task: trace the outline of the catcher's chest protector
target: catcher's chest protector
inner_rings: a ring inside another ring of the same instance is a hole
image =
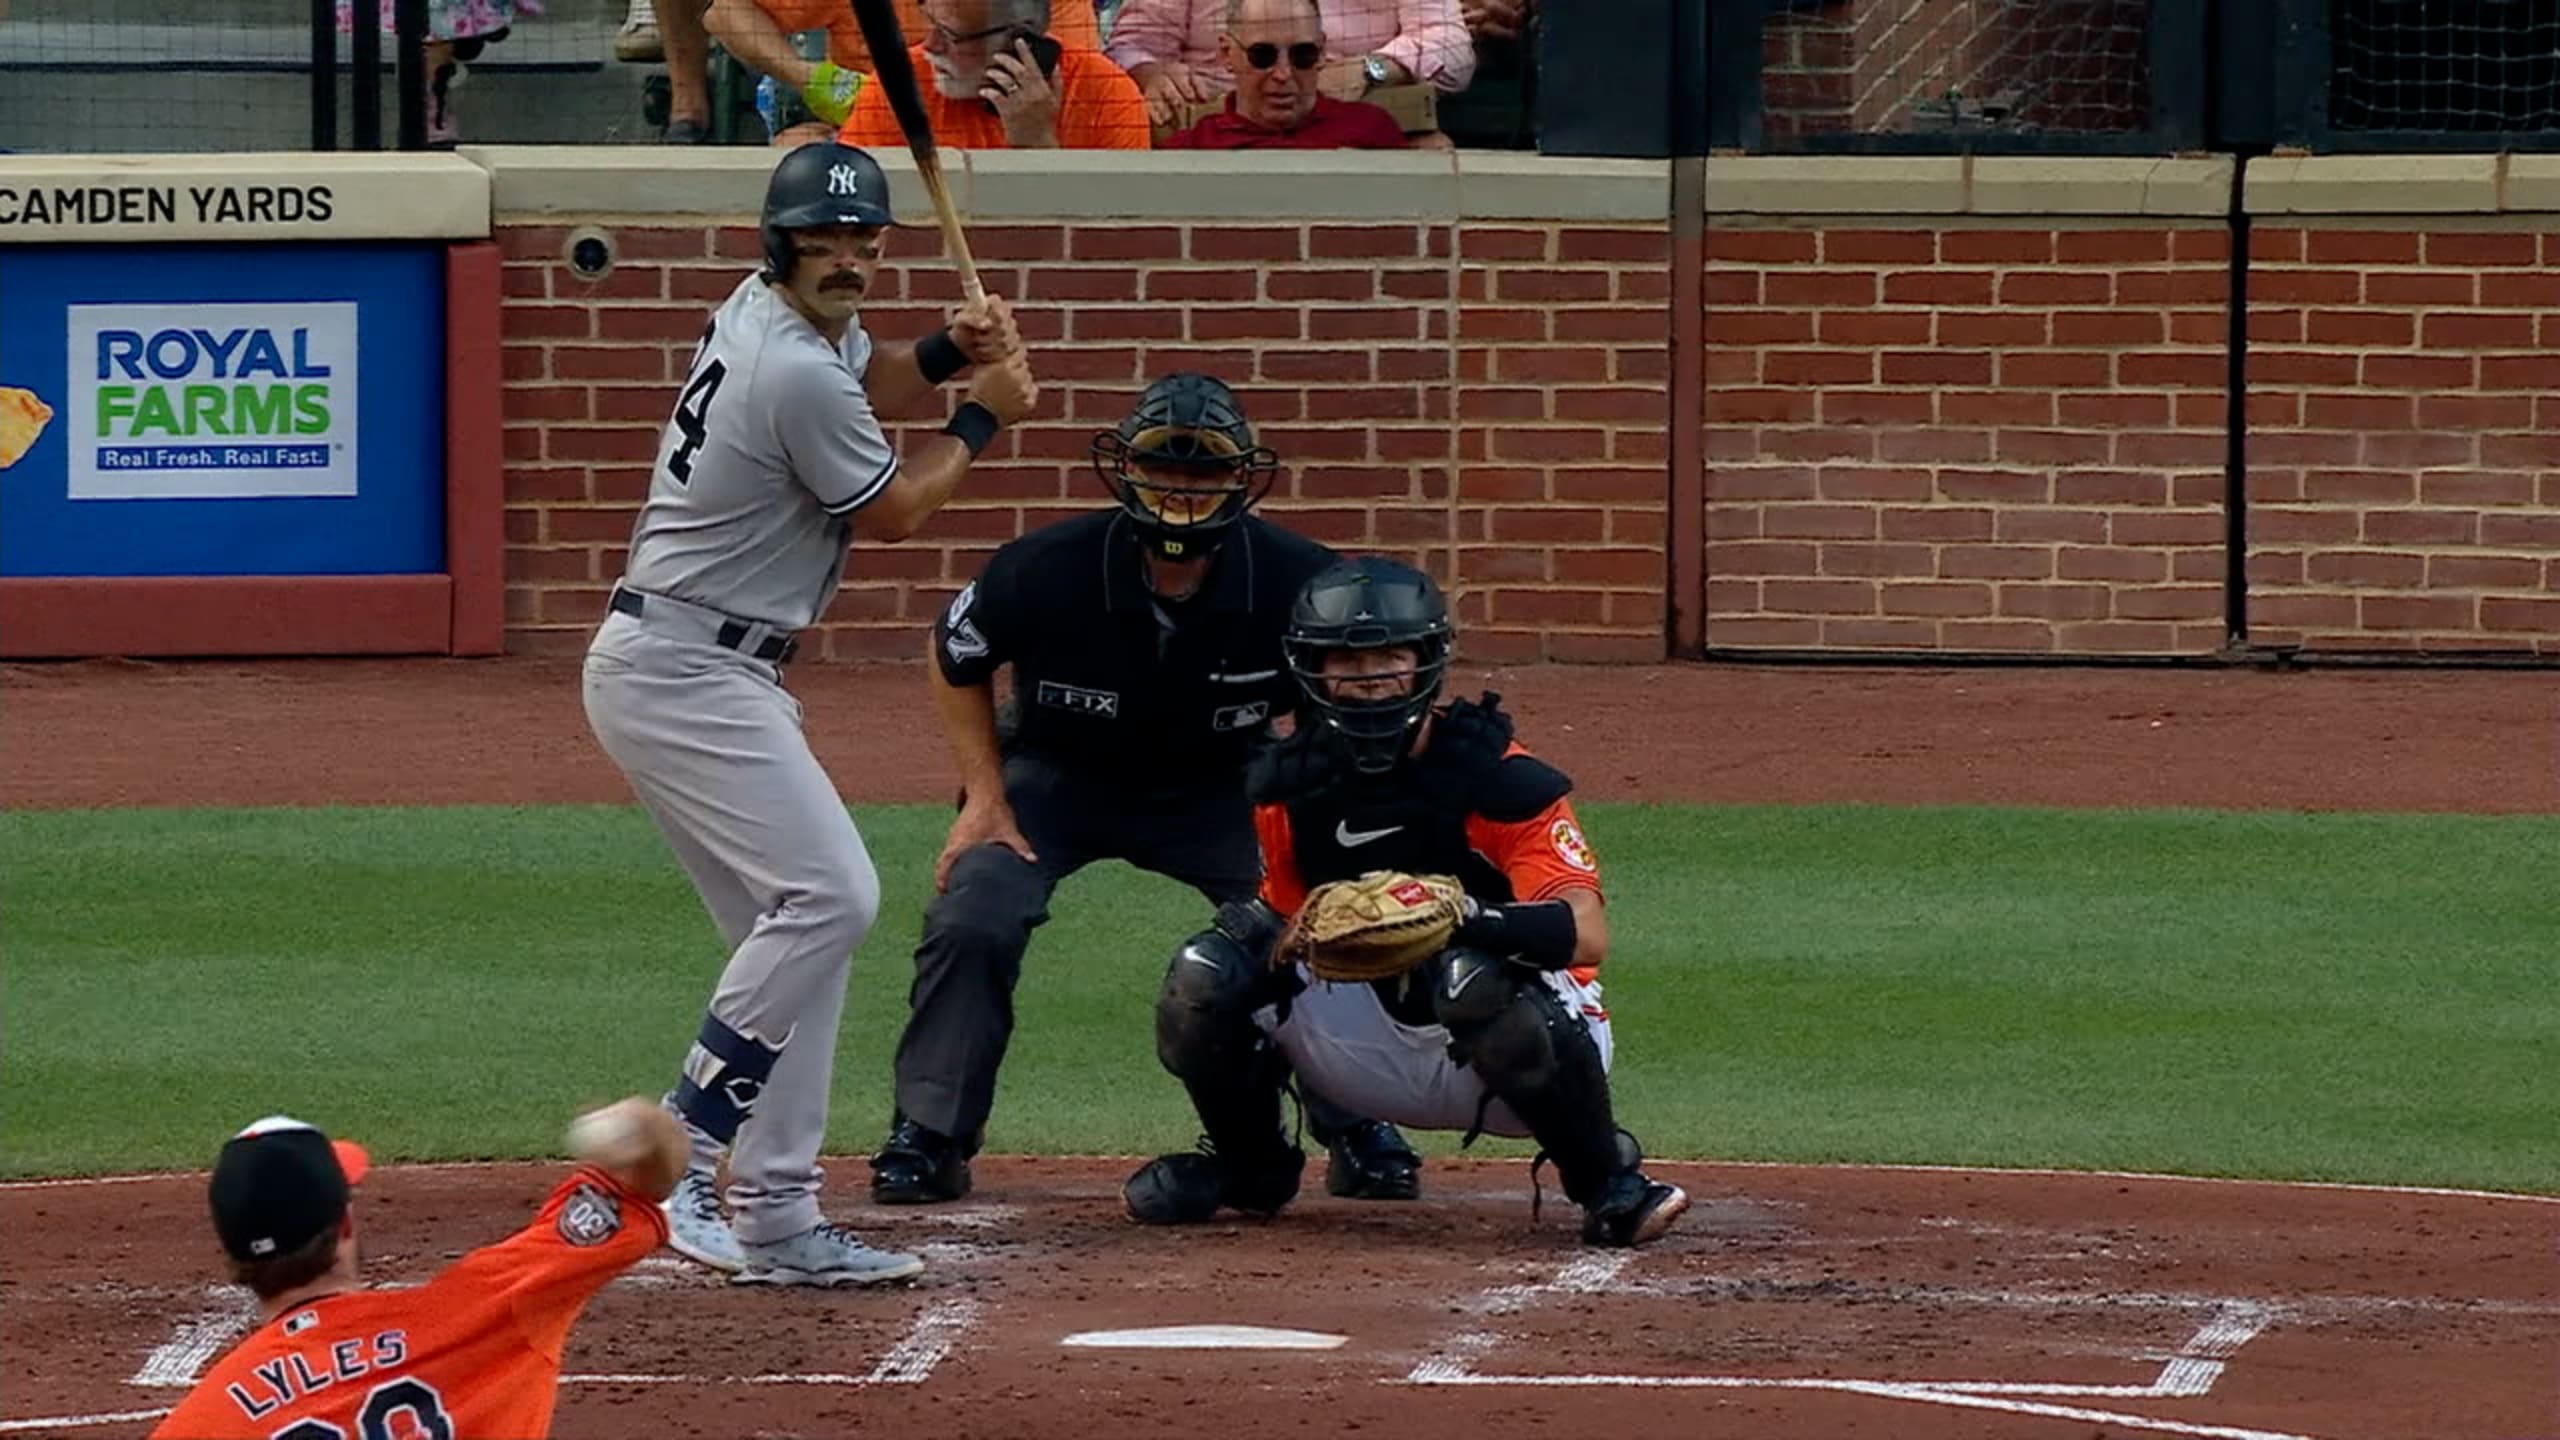
[[[1515,755],[1490,768],[1459,791],[1466,796],[1463,806],[1437,803],[1420,782],[1415,765],[1401,766],[1386,776],[1353,778],[1320,796],[1287,801],[1293,854],[1302,879],[1309,887],[1382,869],[1456,876],[1479,902],[1499,905],[1515,899],[1508,877],[1474,849],[1466,833],[1469,819],[1478,813],[1497,820],[1527,819],[1568,792],[1571,783],[1561,773],[1527,755]]]

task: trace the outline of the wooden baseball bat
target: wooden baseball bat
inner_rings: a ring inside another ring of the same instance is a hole
[[[958,216],[948,197],[929,118],[922,102],[919,85],[892,0],[850,0],[871,56],[873,81],[880,84],[904,134],[938,218],[945,241],[957,266],[964,294],[971,303],[983,300],[984,292]]]

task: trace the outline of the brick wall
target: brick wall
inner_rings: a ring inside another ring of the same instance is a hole
[[[2560,233],[2272,228],[2253,231],[2250,287],[2249,587],[2253,638],[2324,648],[2560,649]]]
[[[1085,459],[1091,433],[1118,421],[1147,378],[1181,368],[1209,369],[1239,384],[1263,438],[1290,462],[1268,509],[1326,542],[1416,558],[1452,586],[1477,659],[1653,660],[1663,654],[1667,247],[1659,226],[1105,223],[971,226],[971,247],[988,287],[1016,299],[1043,378],[1041,415],[992,446],[955,502],[906,544],[862,547],[815,652],[830,658],[917,655],[919,630],[997,544],[1029,527],[1109,502]],[[707,313],[753,263],[752,230],[696,225],[616,227],[619,265],[599,283],[583,283],[561,263],[564,228],[504,225],[510,646],[553,653],[580,647],[616,574],[673,390]],[[918,334],[958,298],[931,231],[906,231],[867,309],[877,334]]]
[[[2192,653],[2220,648],[2227,240],[2222,229],[1724,229],[1707,238],[1706,638],[1709,646]]]
[[[2135,130],[2149,123],[2144,66],[2147,0],[1831,0],[1817,7],[1769,16],[1763,32],[1763,83],[1768,133],[1777,138],[1821,133],[1905,131],[1922,125],[1921,107],[1942,105],[1951,90],[1968,101],[2007,98],[2018,122],[2043,128],[2085,132]]]

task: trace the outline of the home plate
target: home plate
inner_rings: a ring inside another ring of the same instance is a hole
[[[1300,1330],[1224,1324],[1197,1324],[1080,1332],[1067,1336],[1060,1343],[1065,1346],[1112,1348],[1315,1350],[1336,1348],[1345,1343],[1347,1336]]]

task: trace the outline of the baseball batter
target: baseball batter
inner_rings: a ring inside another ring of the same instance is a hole
[[[865,151],[825,141],[786,153],[770,179],[762,220],[764,264],[713,313],[666,425],[624,573],[585,659],[584,701],[589,723],[684,867],[731,952],[668,1102],[691,1133],[691,1166],[668,1203],[673,1247],[743,1283],[834,1286],[906,1278],[922,1268],[917,1257],[878,1251],[820,1215],[818,1153],[825,1132],[837,1035],[850,962],[881,901],[876,870],[838,792],[805,743],[800,704],[783,688],[781,668],[837,591],[853,536],[893,542],[914,532],[946,501],[990,438],[1032,412],[1037,392],[1007,306],[992,296],[913,345],[877,345],[856,318],[893,223],[886,177]],[[973,365],[966,400],[941,432],[897,455],[880,424]],[[729,1214],[713,1175],[727,1153]]]
[[[1597,978],[1608,940],[1597,862],[1566,797],[1571,781],[1518,744],[1496,697],[1435,707],[1454,643],[1454,627],[1438,587],[1412,566],[1365,556],[1320,573],[1298,595],[1282,644],[1307,701],[1294,734],[1257,760],[1250,779],[1265,877],[1257,900],[1220,906],[1214,925],[1184,943],[1169,965],[1157,1008],[1160,1058],[1188,1089],[1208,1139],[1206,1150],[1158,1157],[1134,1173],[1123,1190],[1131,1217],[1150,1224],[1205,1221],[1223,1207],[1272,1214],[1294,1199],[1304,1158],[1279,1125],[1283,1069],[1360,1113],[1419,1128],[1534,1137],[1585,1214],[1582,1237],[1592,1245],[1634,1246],[1662,1235],[1688,1205],[1683,1191],[1645,1176],[1636,1142],[1615,1124],[1609,1085],[1610,1029]],[[1275,969],[1271,954],[1314,887],[1382,871],[1453,877],[1463,885],[1464,917],[1447,946],[1391,981],[1322,982],[1303,963]]]

